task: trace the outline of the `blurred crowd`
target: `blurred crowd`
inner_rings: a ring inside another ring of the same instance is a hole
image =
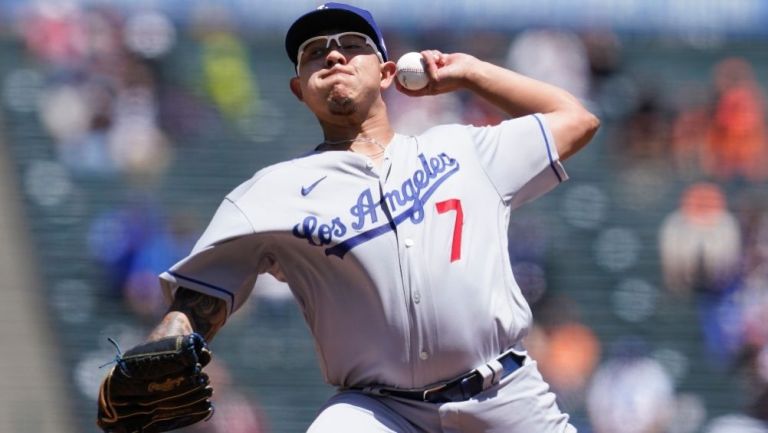
[[[606,287],[560,287],[552,281],[554,235],[537,216],[512,219],[510,253],[518,280],[534,310],[536,322],[526,343],[567,410],[576,414],[574,422],[582,433],[767,433],[768,429],[768,139],[766,133],[765,82],[750,59],[739,55],[720,55],[703,76],[653,74],[627,61],[621,37],[609,31],[579,33],[550,29],[533,29],[513,34],[485,31],[452,39],[421,35],[387,35],[393,54],[426,48],[468,52],[569,90],[599,114],[605,125],[588,162],[579,167],[579,156],[572,163],[593,183],[576,181],[562,198],[561,220],[594,240],[594,260],[615,280]],[[8,112],[33,113],[50,141],[55,159],[71,182],[117,182],[129,190],[129,197],[89,216],[86,243],[90,260],[102,270],[101,295],[117,300],[143,324],[152,323],[165,309],[156,276],[189,251],[208,216],[167,208],[157,197],[180,152],[188,151],[195,136],[225,129],[247,141],[255,132],[252,120],[263,109],[260,88],[286,84],[287,75],[277,84],[255,75],[252,54],[258,44],[232,25],[219,8],[202,11],[182,28],[164,14],[152,10],[126,15],[108,7],[84,8],[65,3],[41,2],[27,8],[8,37],[22,47],[23,57],[17,65],[3,65],[3,104]],[[659,348],[647,337],[630,335],[608,341],[585,317],[591,313],[567,291],[592,289],[611,294],[603,299],[615,310],[612,320],[652,327],[655,313],[664,298],[694,306],[704,354]],[[417,134],[433,124],[459,122],[483,125],[499,123],[505,116],[483,100],[465,92],[415,99],[390,90],[386,95],[397,131]],[[215,366],[217,417],[196,430],[212,432],[267,432],[265,412],[233,380],[223,361]],[[677,389],[689,363],[709,363],[715,369],[736,372],[743,394],[741,411],[712,416],[696,393]],[[630,226],[611,225],[611,209],[621,207],[653,221],[651,238]],[[272,285],[254,294],[254,301],[277,305],[291,301],[287,289]],[[654,275],[622,278],[645,261],[656,263]],[[27,187],[32,200],[43,206],[55,191]],[[95,384],[83,381],[83,394],[93,399]]]

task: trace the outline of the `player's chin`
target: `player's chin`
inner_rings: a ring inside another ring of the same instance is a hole
[[[351,97],[345,96],[331,96],[327,102],[327,107],[330,114],[337,116],[346,116],[354,114],[357,112],[357,105]]]

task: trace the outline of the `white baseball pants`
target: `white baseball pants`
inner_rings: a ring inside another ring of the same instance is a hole
[[[309,429],[307,433],[336,433],[340,432],[375,433],[575,433],[576,429],[568,423],[568,415],[561,412],[557,405],[553,394],[539,372],[535,361],[527,357],[524,365],[497,384],[466,401],[438,404],[388,397],[373,396],[357,391],[342,391],[331,397],[321,409],[318,416]]]

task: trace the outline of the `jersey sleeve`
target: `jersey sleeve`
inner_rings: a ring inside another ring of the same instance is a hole
[[[566,173],[560,162],[554,140],[543,116],[538,113],[505,121],[498,125],[485,127],[472,127],[471,131],[480,161],[490,179],[505,202],[514,209],[544,194],[568,178]]]
[[[252,290],[261,267],[258,241],[255,243],[252,226],[237,205],[226,198],[219,207],[209,225],[188,256],[160,275],[160,284],[168,301],[172,300],[174,291],[181,287],[193,290],[224,300],[227,304],[229,314],[233,313],[246,301]]]

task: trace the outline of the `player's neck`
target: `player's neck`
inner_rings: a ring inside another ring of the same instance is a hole
[[[347,150],[362,154],[374,158],[381,157],[384,151],[394,136],[394,132],[386,118],[386,113],[383,119],[379,118],[371,118],[356,126],[344,125],[323,124],[324,140],[320,147],[329,150]]]

